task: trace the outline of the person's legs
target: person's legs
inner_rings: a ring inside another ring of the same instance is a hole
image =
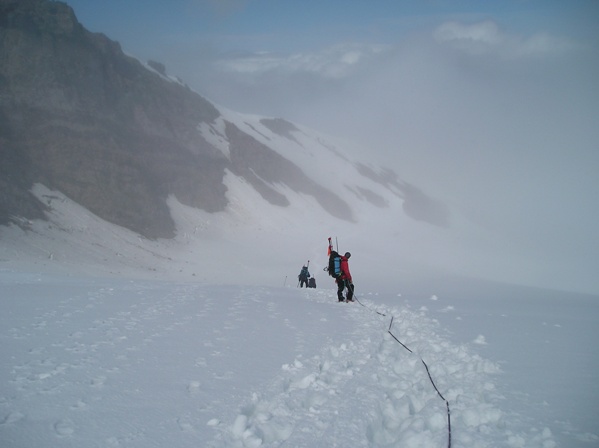
[[[343,291],[345,286],[344,280],[338,279],[336,280],[338,287],[337,295],[339,301],[344,301]]]
[[[353,301],[354,290],[354,286],[353,283],[349,283],[348,281],[347,286],[348,290],[347,295],[347,301]]]

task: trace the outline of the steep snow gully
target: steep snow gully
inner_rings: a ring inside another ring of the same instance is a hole
[[[425,307],[414,308],[400,297],[360,296],[360,303],[337,303],[334,289],[303,289],[279,287],[212,286],[203,284],[114,279],[90,279],[0,271],[0,333],[3,361],[0,367],[0,439],[6,447],[219,447],[287,446],[292,447],[449,447],[556,447],[554,432],[545,423],[514,410],[501,389],[499,365],[472,352],[474,346],[454,344]],[[596,436],[586,433],[587,443],[597,443]]]

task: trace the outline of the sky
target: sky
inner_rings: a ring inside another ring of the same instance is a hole
[[[253,0],[105,1],[73,0],[68,2],[86,28],[103,33],[120,42],[125,52],[142,60],[162,61],[170,75],[179,77],[192,88],[215,103],[239,112],[281,117],[351,141],[360,149],[358,156],[395,169],[400,177],[419,186],[473,223],[497,233],[527,253],[529,263],[544,265],[549,260],[562,260],[547,267],[548,276],[590,276],[599,263],[599,82],[599,2],[590,0],[557,1],[511,0],[499,2],[473,1],[380,1],[370,2]],[[579,289],[592,292],[582,280]]]

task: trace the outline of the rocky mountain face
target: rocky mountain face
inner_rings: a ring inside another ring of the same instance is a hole
[[[219,113],[209,102],[180,84],[168,81],[145,67],[138,61],[123,54],[119,45],[101,34],[90,33],[78,22],[71,8],[62,3],[42,0],[1,0],[0,5],[0,189],[0,220],[5,223],[14,215],[40,218],[41,206],[28,192],[33,182],[40,182],[67,195],[104,219],[137,231],[148,237],[171,236],[175,229],[164,200],[169,193],[175,194],[184,203],[210,211],[222,210],[226,204],[222,179],[226,161],[222,155],[200,137],[196,129],[198,122],[213,120]]]
[[[0,224],[44,217],[44,204],[30,193],[33,183],[40,183],[53,190],[57,190],[105,220],[132,230],[148,238],[173,237],[176,229],[165,199],[172,194],[182,203],[209,212],[223,211],[228,203],[224,179],[227,172],[243,179],[271,204],[282,207],[289,206],[289,199],[276,185],[313,198],[331,215],[347,221],[354,221],[351,208],[339,195],[307,176],[301,168],[272,148],[260,132],[226,120],[215,106],[179,81],[168,77],[163,64],[152,62],[146,65],[122,52],[120,45],[102,34],[89,32],[78,22],[72,9],[64,3],[46,0],[0,0]],[[445,211],[412,186],[399,182],[391,172],[377,173],[362,165],[355,165],[359,176],[376,182],[402,199],[406,214],[444,226]],[[294,141],[295,125],[280,119],[261,119],[258,125],[290,141]],[[386,205],[381,196],[366,188],[354,187],[355,195],[381,208]],[[226,142],[226,152],[211,141],[211,136]]]

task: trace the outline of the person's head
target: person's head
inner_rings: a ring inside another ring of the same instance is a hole
[[[344,256],[345,256],[345,258],[349,259],[351,257],[351,253],[350,252],[346,252]]]

